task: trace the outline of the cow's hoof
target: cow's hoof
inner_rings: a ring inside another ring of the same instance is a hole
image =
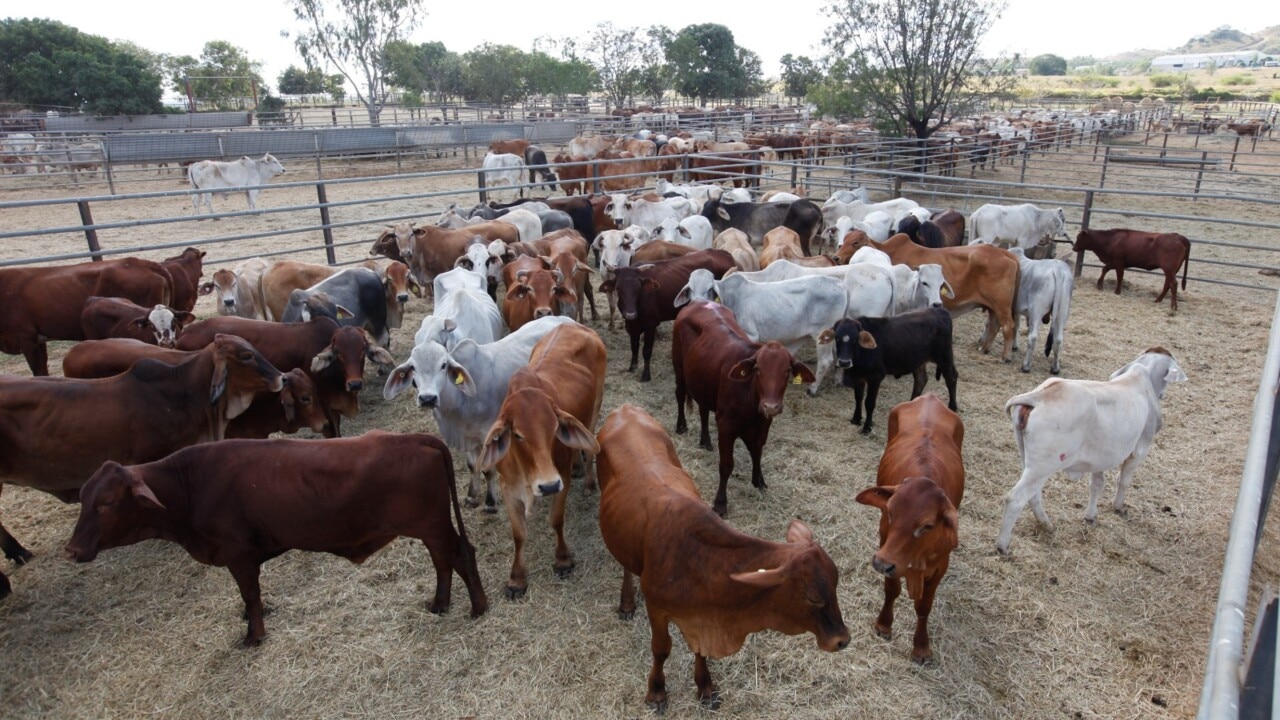
[[[687,433],[687,423],[677,423],[676,427],[675,432],[682,435]]]
[[[256,637],[252,635],[247,635],[242,643],[243,647],[248,648],[256,647],[261,645],[263,638],[261,637]]]
[[[718,690],[714,690],[706,696],[699,696],[699,700],[702,706],[709,710],[715,711],[719,709],[721,704],[721,695]]]
[[[630,621],[634,619],[635,613],[635,609],[627,610],[621,610],[621,608],[618,612],[618,619],[625,621]]]
[[[705,450],[710,451],[714,449],[710,442],[708,441],[706,442],[700,442],[699,447]]]
[[[873,429],[870,425],[866,425],[860,430],[860,434],[865,435],[869,435]]]
[[[447,600],[433,599],[428,608],[429,612],[436,615],[442,615],[448,612],[451,603]]]
[[[914,663],[921,666],[932,666],[936,664],[932,653],[930,651],[926,654],[917,654],[913,652],[912,657],[913,664]]]
[[[553,565],[554,572],[557,578],[563,579],[567,578],[572,574],[575,567],[575,563],[573,560],[569,560],[562,563],[559,561]]]
[[[656,715],[664,715],[668,705],[667,696],[664,694],[657,698],[646,698],[646,704]]]
[[[713,510],[719,517],[723,519],[727,516],[727,503],[725,504],[717,504],[713,505]]]
[[[877,637],[888,642],[892,639],[892,631],[889,629],[882,629],[878,627],[873,627],[873,631]]]
[[[24,548],[19,546],[14,550],[6,551],[5,555],[17,565],[21,566],[25,564],[35,556],[32,553]]]
[[[1113,508],[1116,514],[1122,517],[1127,518],[1129,513],[1127,506],[1123,506],[1118,508]]]
[[[1084,520],[1085,524],[1091,527],[1097,527],[1098,525],[1097,519],[1095,515],[1095,517],[1085,517]]]
[[[997,544],[996,549],[999,556],[1004,559],[1011,559],[1011,554],[1010,550],[1008,546],[1003,547]]]
[[[818,393],[817,389],[813,387],[806,388],[806,394],[810,397],[816,397]]]
[[[527,587],[518,587],[507,585],[504,590],[504,594],[507,599],[512,601],[522,599],[525,595],[527,591]]]
[[[1030,372],[1030,367],[1028,366],[1024,366],[1020,368],[1020,371],[1025,374]]]
[[[479,500],[469,495],[464,499],[463,503],[465,507],[469,508],[476,508],[481,504]]]

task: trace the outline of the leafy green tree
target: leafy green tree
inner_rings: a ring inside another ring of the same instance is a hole
[[[1029,74],[1037,76],[1061,76],[1066,75],[1067,69],[1067,60],[1057,55],[1049,54],[1043,54],[1030,59],[1028,66]]]
[[[365,106],[371,125],[377,126],[388,97],[386,50],[388,45],[407,36],[417,25],[423,12],[421,0],[287,0],[297,19],[306,24],[306,29],[295,38],[295,45],[309,65],[331,67],[343,75],[355,89],[358,100]]]
[[[412,89],[431,95],[436,101],[443,101],[449,97],[464,94],[463,62],[461,56],[447,49],[443,43],[431,42],[415,45],[406,41],[400,40],[387,44],[386,57],[388,77],[391,83],[401,88]]]
[[[808,95],[811,88],[816,86],[824,79],[824,73],[815,61],[806,56],[794,56],[788,53],[779,60],[782,67],[782,79],[784,86],[784,92],[787,96],[798,100],[804,98]]]
[[[843,83],[856,99],[900,134],[912,129],[918,138],[926,138],[959,115],[969,114],[993,97],[1007,91],[1013,84],[1013,76],[1004,62],[981,59],[978,54],[979,45],[1004,6],[986,0],[835,0],[826,10],[831,18],[824,42],[834,60],[843,60],[849,68]]]
[[[562,97],[568,94],[586,94],[597,86],[597,79],[592,65],[580,60],[564,60],[553,57],[541,51],[523,54],[521,72],[527,93]]]
[[[215,40],[205,43],[200,58],[181,56],[168,58],[166,63],[172,87],[179,93],[186,94],[188,78],[190,82],[190,90],[194,97],[210,104],[219,109],[232,109],[240,107],[244,98],[253,96],[250,81],[258,86],[261,95],[268,95],[268,90],[261,75],[262,62],[250,60],[244,50],[226,41]]]
[[[149,62],[139,57],[128,48],[120,48],[104,38],[85,34],[74,28],[59,22],[40,19],[0,19],[0,100],[26,105],[68,108],[99,114],[139,114],[161,112],[161,79]]]
[[[326,78],[323,72],[318,69],[304,69],[290,64],[278,77],[277,88],[280,93],[294,95],[321,93],[325,92]]]
[[[723,24],[706,23],[684,27],[667,46],[666,60],[674,67],[676,87],[682,94],[697,98],[703,102],[712,98],[739,98],[758,93],[763,86],[760,57],[753,52],[737,46],[732,31]]]
[[[667,60],[667,51],[674,39],[674,34],[667,26],[657,25],[644,30],[645,48],[643,52],[643,62],[638,71],[637,90],[651,99],[654,104],[661,104],[664,95],[675,85],[675,69]]]
[[[513,46],[487,43],[463,55],[464,67],[463,75],[468,97],[498,105],[509,104],[523,100],[529,93],[521,70],[525,64],[525,53]]]

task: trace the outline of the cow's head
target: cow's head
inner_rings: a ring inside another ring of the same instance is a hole
[[[306,290],[296,289],[291,292],[286,305],[285,316],[292,316],[292,310],[297,309],[298,316],[302,322],[308,322],[315,318],[324,317],[330,318],[336,322],[354,317],[353,313],[343,306],[336,303],[327,293],[321,292],[310,293]]]
[[[198,295],[203,296],[211,294],[215,295],[215,304],[219,315],[235,315],[237,310],[237,302],[236,297],[240,279],[238,274],[230,270],[220,269],[213,274],[210,282],[202,283],[198,289]]]
[[[277,175],[285,174],[286,171],[282,164],[271,154],[267,152],[259,162],[259,167],[264,181]]]
[[[827,651],[839,651],[848,646],[850,633],[843,620],[837,594],[839,573],[829,555],[818,545],[810,528],[797,518],[788,525],[781,565],[731,574],[731,579],[741,585],[766,593],[761,599],[764,606],[759,609],[771,618],[770,628],[786,634],[812,632],[819,647]]]
[[[939,486],[930,478],[908,477],[895,486],[879,486],[865,489],[857,495],[856,502],[881,509],[881,548],[873,555],[872,567],[892,580],[913,572],[926,575],[949,555],[958,545],[958,510]]]
[[[191,312],[177,311],[163,305],[156,305],[148,314],[133,321],[134,325],[143,330],[148,330],[153,333],[157,346],[171,349],[175,347],[176,341],[183,327],[197,319]]]
[[[593,433],[573,416],[558,407],[546,393],[536,388],[523,388],[509,393],[503,404],[498,416],[482,444],[477,465],[481,471],[500,466],[505,497],[508,487],[519,497],[529,498],[553,495],[565,489],[569,479],[560,475],[553,458],[555,443],[594,455],[599,453],[599,446]]]
[[[1060,207],[1056,209],[1056,213],[1054,218],[1055,222],[1053,238],[1060,237],[1069,240],[1069,236],[1066,229],[1066,225],[1065,216],[1063,208]]]
[[[1111,375],[1110,379],[1114,380],[1136,366],[1143,368],[1158,399],[1163,399],[1167,386],[1172,383],[1184,382],[1188,380],[1187,376],[1169,351],[1161,346],[1156,346],[1147,349],[1137,358],[1116,371]]]
[[[719,302],[719,297],[717,289],[717,282],[712,272],[704,268],[697,268],[690,275],[689,280],[672,301],[675,307],[680,307],[696,300]]]
[[[367,331],[362,328],[348,326],[338,328],[332,336],[329,346],[312,359],[311,372],[317,376],[327,370],[340,373],[343,377],[345,389],[349,392],[357,392],[362,389],[365,363],[366,358],[381,366],[389,368],[394,365],[394,360],[389,352],[377,344]]]
[[[258,393],[279,393],[287,381],[284,375],[268,361],[249,343],[238,336],[223,334],[216,334],[211,344],[214,367],[211,380],[209,401],[211,405],[223,404],[223,420],[233,419],[245,411]]]
[[[871,247],[871,240],[867,234],[861,230],[854,229],[848,232],[842,236],[842,242],[836,253],[836,256],[840,264],[847,264],[851,262],[855,254],[862,248],[867,247]]]
[[[446,407],[455,408],[476,396],[476,386],[472,377],[463,365],[456,361],[449,350],[432,338],[416,345],[411,352],[409,360],[392,370],[384,386],[383,397],[389,401],[412,385],[417,388],[417,402],[419,407],[435,409],[441,405],[442,397]],[[469,356],[474,352],[475,342],[465,338],[456,349],[464,356]]]
[[[638,247],[648,241],[649,235],[647,231],[636,226],[632,226],[625,231],[621,230],[610,230],[599,233],[593,243],[593,247],[599,252],[601,267],[607,278],[617,268],[629,266],[635,251]]]
[[[656,280],[646,276],[644,272],[653,267],[652,263],[635,267],[619,267],[614,272],[614,279],[603,282],[600,287],[600,291],[605,293],[616,292],[618,309],[625,320],[635,320],[638,316],[641,295],[646,291],[653,292],[660,288],[660,283]]]
[[[554,315],[561,302],[573,303],[574,299],[573,293],[563,286],[563,276],[559,270],[538,269],[529,271],[521,271],[517,273],[516,282],[508,292],[505,299],[505,303],[524,304],[526,311],[526,316],[533,319]]]
[[[872,366],[879,357],[879,348],[873,335],[865,329],[859,320],[851,319],[842,319],[836,323],[830,331],[825,331],[819,336],[822,342],[835,342],[834,353],[837,366],[843,368]]]
[[[1077,234],[1075,243],[1073,245],[1073,252],[1083,252],[1089,250],[1093,250],[1098,247],[1095,236],[1088,230],[1081,229]]]
[[[422,229],[409,222],[401,222],[386,226],[373,243],[369,255],[382,255],[392,259],[408,263],[414,253],[414,239]]]
[[[616,227],[621,228],[628,226],[628,219],[633,208],[633,204],[626,194],[618,193],[609,195],[609,202],[605,205],[604,212],[614,223]]]
[[[787,385],[793,381],[809,384],[816,380],[811,370],[776,341],[770,341],[759,348],[753,356],[737,363],[729,370],[728,379],[736,383],[748,384],[758,400],[757,413],[766,418],[774,418],[783,411],[783,398]]]
[[[943,270],[940,264],[929,263],[920,265],[917,271],[917,306],[935,307],[942,307],[945,299],[953,299],[955,295],[954,289],[946,280],[943,274]]]
[[[306,427],[317,433],[323,433],[328,423],[323,407],[318,397],[317,389],[311,377],[299,367],[286,373],[286,386],[280,393],[280,399],[288,426],[294,429]]]
[[[128,545],[156,536],[153,529],[159,516],[166,511],[165,507],[134,469],[108,460],[91,477],[80,490],[81,512],[71,538],[65,548],[65,554],[68,559],[80,563],[93,561],[101,550]]]

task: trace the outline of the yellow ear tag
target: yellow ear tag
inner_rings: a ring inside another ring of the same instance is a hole
[[[796,374],[793,379],[793,384],[798,385],[802,384],[802,379],[800,375]]]
[[[464,375],[460,372],[455,373],[455,385],[462,385],[464,382]]]
[[[712,296],[712,300],[713,302],[718,304],[722,304],[721,298],[718,294],[713,292]]]

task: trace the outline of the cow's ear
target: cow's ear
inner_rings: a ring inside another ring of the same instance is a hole
[[[756,371],[756,361],[753,355],[753,357],[741,361],[734,365],[729,372],[729,378],[736,381],[742,381],[747,379]]]
[[[336,316],[339,320],[350,319],[354,317],[354,313],[353,313],[342,305],[336,305]]]
[[[943,283],[940,289],[940,294],[942,298],[955,298],[955,293],[951,285],[944,279]]]
[[[476,393],[476,387],[472,378],[464,367],[450,361],[448,369],[448,376],[450,381],[465,395],[469,397],[474,397]]]
[[[411,385],[413,381],[414,367],[411,362],[406,362],[393,370],[390,374],[384,386],[383,395],[385,400],[390,400],[397,396]]]
[[[1185,382],[1188,380],[1188,376],[1184,373],[1176,362],[1171,360],[1165,378],[1165,383],[1174,383]]]
[[[225,359],[219,351],[215,348],[214,357],[214,370],[212,375],[210,393],[210,405],[216,405],[225,392],[228,376],[228,370]]]
[[[793,361],[791,365],[791,371],[797,383],[802,383],[809,384],[816,381],[816,377],[809,367],[804,363],[797,360],[793,357]]]
[[[865,489],[858,494],[855,499],[858,503],[882,509],[887,509],[888,502],[896,490],[896,486],[878,486]]]
[[[722,207],[718,207],[716,210],[716,214],[722,219],[730,222],[731,218],[727,211]]]
[[[375,343],[371,340],[365,354],[367,357],[382,368],[389,368],[395,365],[393,356],[385,349]]]
[[[131,324],[139,328],[146,328],[152,325],[150,318],[145,316],[143,317],[137,318],[132,321],[131,320]]]
[[[416,297],[421,298],[423,297],[422,288],[411,276],[407,282],[407,287]]]
[[[185,325],[196,321],[196,317],[193,313],[184,311],[174,313],[174,323],[181,325]]]
[[[482,445],[477,462],[477,469],[483,472],[490,470],[505,456],[509,448],[511,432],[509,427],[501,420],[497,420],[491,428]]]
[[[561,444],[594,455],[599,453],[600,449],[595,436],[573,416],[557,408],[558,423],[556,438]]]
[[[613,292],[615,285],[613,280],[607,280],[602,282],[598,289],[602,293],[608,293]]]
[[[641,284],[643,288],[653,291],[658,291],[661,287],[660,281],[646,277],[642,279]]]
[[[215,286],[213,282],[205,282],[200,285],[197,291],[199,296],[204,296],[210,294],[215,290]]]
[[[760,569],[753,572],[744,572],[731,574],[731,578],[736,582],[762,589],[772,588],[783,584],[788,577],[783,566],[772,569]]]
[[[681,290],[673,300],[673,307],[680,307],[688,304],[691,300],[691,290],[687,285],[681,289]]]
[[[871,334],[864,330],[859,332],[858,341],[858,345],[863,348],[869,350],[875,349],[877,346],[875,339]]]
[[[143,506],[158,510],[164,510],[165,506],[160,502],[151,489],[143,480],[130,472],[128,483],[131,495]]]
[[[314,357],[311,363],[311,372],[316,373],[320,372],[329,367],[333,361],[335,356],[334,347],[331,345]]]
[[[287,423],[292,423],[296,415],[294,405],[294,400],[292,395],[288,392],[281,392],[279,395]]]
[[[814,542],[815,538],[811,529],[802,521],[797,518],[792,520],[787,528],[786,537],[786,541],[793,544],[810,543]]]
[[[530,290],[528,286],[524,284],[517,284],[510,288],[506,295],[506,300],[513,301],[521,299],[528,295]]]

